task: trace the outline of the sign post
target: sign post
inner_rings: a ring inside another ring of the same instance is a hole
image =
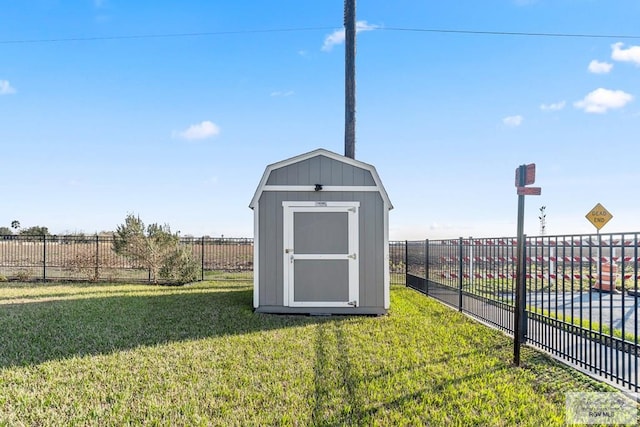
[[[610,221],[614,217],[602,204],[598,203],[586,214],[585,218],[595,226],[598,237],[597,257],[598,261],[596,265],[597,281],[594,289],[598,290],[602,290],[601,260],[600,255],[601,248],[600,233],[600,229]],[[616,264],[613,260],[615,256],[615,248],[611,256],[611,264]],[[609,268],[616,268],[611,266],[606,266]]]
[[[515,172],[515,185],[517,189],[518,201],[517,240],[517,252],[516,279],[515,290],[516,295],[514,315],[514,364],[520,367],[520,350],[521,344],[525,342],[526,338],[527,325],[526,312],[526,282],[525,245],[526,237],[524,234],[524,219],[525,195],[541,195],[541,187],[525,187],[535,182],[535,164],[520,165]]]

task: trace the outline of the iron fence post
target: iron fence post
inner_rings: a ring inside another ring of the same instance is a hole
[[[204,281],[205,271],[205,258],[204,251],[205,245],[204,247],[205,242],[205,238],[203,235],[201,238],[201,280]]]
[[[46,266],[47,262],[46,243],[46,235],[43,235],[43,282],[46,281]]]
[[[527,302],[527,288],[526,283],[527,275],[526,271],[527,253],[527,236],[528,235],[524,234],[523,243],[523,261],[522,259],[523,266],[522,270],[521,301],[521,311],[520,340],[521,343],[526,343],[526,339],[528,332]]]
[[[426,239],[425,242],[425,294],[429,296],[429,239]]]
[[[635,232],[633,241],[634,243],[634,259],[633,263],[634,267],[634,276],[633,280],[634,286],[634,295],[638,295],[638,263],[639,259],[638,257],[639,235]],[[638,357],[635,360],[634,372],[635,392],[640,391],[640,385],[638,380],[639,372]],[[634,324],[634,343],[636,348],[638,348],[639,341],[639,337],[638,322],[636,321]],[[634,310],[634,314],[637,320],[638,319],[638,304],[635,304]]]
[[[95,244],[96,249],[95,258],[96,261],[95,266],[95,280],[99,280],[99,237],[97,233],[96,236],[96,240],[95,238],[96,246]]]
[[[409,241],[405,240],[405,275],[405,286],[408,286],[408,242]]]
[[[469,260],[469,288],[470,292],[473,292],[474,288],[474,254],[473,237],[469,235],[469,239],[468,252],[467,256]]]
[[[458,249],[459,261],[458,269],[459,287],[459,292],[458,309],[461,313],[463,310],[463,238],[460,236],[459,241]]]

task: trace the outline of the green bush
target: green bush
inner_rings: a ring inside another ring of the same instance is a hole
[[[21,270],[16,273],[16,279],[19,281],[27,281],[31,278],[30,277],[29,271],[25,270]]]
[[[125,219],[125,223],[118,226],[114,237],[113,250],[118,254],[126,257],[148,268],[153,282],[158,283],[158,277],[180,283],[194,282],[197,278],[198,267],[191,253],[180,246],[180,240],[177,233],[172,233],[168,225],[151,224],[147,226],[136,216],[129,214]]]
[[[175,251],[167,256],[164,261],[159,273],[161,278],[175,282],[182,283],[195,282],[198,278],[198,274],[200,271],[200,267],[193,257],[192,253],[186,247],[178,247]]]
[[[0,275],[0,282],[4,282],[8,281],[7,277],[3,275]]]

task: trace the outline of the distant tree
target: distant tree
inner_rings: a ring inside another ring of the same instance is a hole
[[[33,226],[28,228],[20,230],[19,234],[25,236],[34,236],[32,237],[49,236],[50,234],[48,228],[43,226]]]
[[[540,235],[544,236],[546,232],[546,206],[541,206],[539,210],[540,212],[540,216],[538,217],[540,221]]]
[[[88,243],[90,240],[90,238],[86,236],[84,232],[76,232],[68,234],[68,236],[72,236],[74,242],[79,243]]]
[[[1,227],[0,228],[0,235],[12,235],[13,233],[13,231],[8,227],[3,226]]]
[[[184,283],[197,280],[197,265],[192,254],[180,245],[180,239],[177,233],[172,233],[168,225],[149,224],[146,228],[142,220],[130,213],[125,219],[125,223],[118,226],[114,235],[113,250],[118,254],[140,263],[149,269],[153,282],[157,283],[159,277]]]

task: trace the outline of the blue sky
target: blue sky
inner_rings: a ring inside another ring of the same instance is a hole
[[[266,165],[318,148],[344,153],[344,48],[341,35],[343,2],[337,0],[224,2],[220,1],[0,0],[0,192],[0,227],[19,219],[23,227],[42,225],[54,233],[112,230],[131,212],[147,222],[167,223],[182,235],[252,236],[253,221],[248,205]],[[526,197],[526,234],[539,234],[538,208],[546,205],[547,235],[596,232],[584,216],[600,201],[614,216],[601,232],[640,231],[638,187],[640,178],[640,3],[636,0],[501,0],[475,1],[359,0],[358,5],[357,108],[356,159],[375,165],[395,207],[390,216],[391,239],[512,236],[516,233],[517,199],[513,172],[519,164],[536,163],[541,196]],[[609,37],[553,37],[475,34],[407,30],[451,30],[639,36],[635,38]]]

